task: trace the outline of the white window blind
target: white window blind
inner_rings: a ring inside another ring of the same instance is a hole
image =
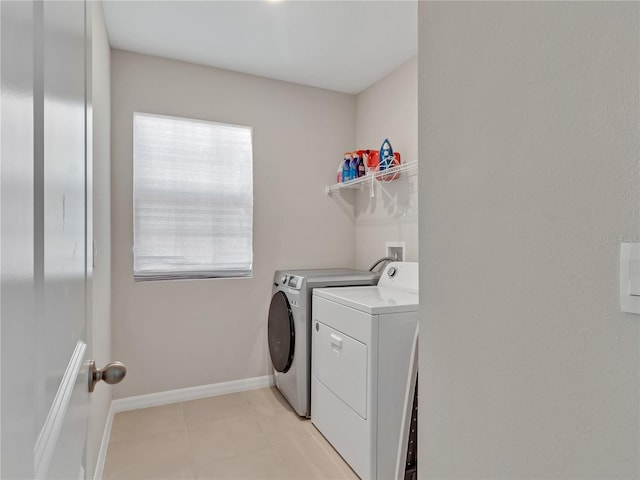
[[[252,276],[252,233],[253,213],[252,128],[195,120],[134,112],[134,276],[136,280],[186,278],[235,277]]]

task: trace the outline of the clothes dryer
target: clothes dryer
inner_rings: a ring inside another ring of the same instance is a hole
[[[312,422],[362,479],[398,480],[404,477],[417,368],[418,312],[419,307],[418,286],[418,264],[410,262],[393,262],[388,264],[376,286],[315,289],[313,297]]]
[[[275,273],[273,290],[268,317],[268,341],[269,351],[274,371],[275,383],[277,387],[299,416],[311,417],[311,339],[312,293],[315,288],[350,286],[367,286],[376,285],[381,274],[368,271],[348,269],[308,269],[306,270],[279,270]]]

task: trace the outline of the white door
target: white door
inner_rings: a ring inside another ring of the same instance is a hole
[[[0,177],[0,231],[1,397],[0,478],[83,478],[89,405],[87,355],[87,181],[85,75],[85,4],[81,1],[56,2],[0,1],[1,68]]]

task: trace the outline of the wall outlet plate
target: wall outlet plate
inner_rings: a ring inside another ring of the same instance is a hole
[[[405,252],[406,242],[402,241],[389,241],[385,243],[385,256],[394,258],[395,261],[405,261]]]

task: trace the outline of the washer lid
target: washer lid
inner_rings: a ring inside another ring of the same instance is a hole
[[[419,308],[419,298],[418,294],[405,291],[394,288],[375,286],[364,286],[360,287],[344,287],[313,289],[314,296],[324,298],[369,314],[385,314],[417,311]]]

